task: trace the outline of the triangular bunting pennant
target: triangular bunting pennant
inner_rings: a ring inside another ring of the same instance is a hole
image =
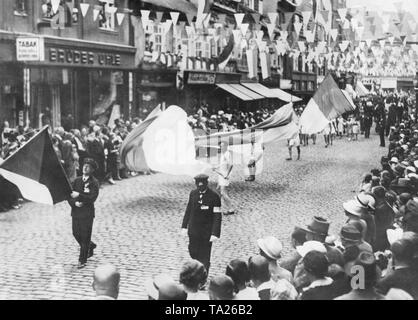
[[[148,21],[149,20],[150,10],[140,10],[141,14],[141,17],[144,22],[144,20]]]
[[[243,13],[236,13],[235,15],[234,13],[235,20],[238,28],[240,27],[242,23],[245,16],[245,14]]]
[[[310,11],[304,11],[302,12],[303,22],[305,26],[309,23],[309,22],[312,12]]]
[[[329,11],[327,10],[324,10],[320,11],[320,12],[324,22],[326,22],[324,23],[328,22],[329,18]]]
[[[370,48],[373,40],[371,39],[366,39],[365,41],[368,47]]]
[[[123,22],[125,17],[125,13],[117,13],[116,15],[119,27],[120,26],[121,26]]]
[[[275,23],[271,23],[267,24],[268,33],[271,40],[274,40],[274,33],[276,25]]]
[[[260,14],[256,13],[255,13],[251,14],[251,15],[256,25],[259,24],[260,20]]]
[[[180,13],[178,12],[170,12],[170,16],[172,20],[174,25],[178,25],[177,24],[179,17]]]
[[[93,10],[93,20],[96,21],[101,10],[102,9],[97,9],[96,6]]]
[[[287,40],[288,36],[288,31],[282,31],[281,30],[280,35],[283,40]]]
[[[331,38],[332,36],[333,41],[336,41],[338,36],[338,29],[331,29],[330,32]]]
[[[162,18],[164,14],[164,12],[157,11],[156,14],[156,21],[157,23],[161,23],[162,22]]]
[[[244,37],[245,37],[249,28],[249,24],[247,23],[242,23],[240,27],[241,32]]]
[[[272,24],[276,25],[277,20],[278,16],[278,13],[276,12],[271,12],[267,14],[269,18],[270,22],[270,24]]]
[[[80,9],[83,17],[86,17],[88,11],[90,7],[90,4],[86,3],[80,3],[79,6],[80,4]]]
[[[347,50],[349,43],[349,41],[343,41],[339,44],[341,51],[341,52],[345,52]]]
[[[195,16],[195,14],[191,13],[186,13],[186,17],[189,24],[191,26],[193,22],[193,20]]]
[[[337,9],[339,15],[341,20],[344,21],[346,19],[347,13],[347,8],[340,8],[342,9]]]

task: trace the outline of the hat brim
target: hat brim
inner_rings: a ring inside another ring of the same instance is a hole
[[[281,255],[277,256],[273,256],[269,251],[265,245],[264,240],[262,239],[258,239],[257,242],[258,247],[270,258],[276,260],[280,259],[281,257]]]
[[[354,211],[350,204],[346,202],[347,203],[343,203],[343,209],[348,213],[352,215],[357,217],[361,217],[362,215],[363,214],[356,212],[352,212]]]

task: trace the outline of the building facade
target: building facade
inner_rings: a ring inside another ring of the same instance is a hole
[[[119,0],[60,1],[42,0],[5,0],[0,3],[0,71],[0,83],[1,87],[0,102],[0,118],[7,120],[13,125],[30,126],[37,128],[45,125],[62,126],[67,130],[87,124],[90,119],[94,118],[104,122],[115,107],[121,114],[127,116],[133,103],[132,82],[136,50],[131,41],[133,31],[130,22],[129,1]]]

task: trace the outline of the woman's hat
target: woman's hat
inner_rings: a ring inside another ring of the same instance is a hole
[[[375,201],[374,197],[369,194],[363,193],[359,193],[355,198],[359,203],[360,205],[366,208],[375,209]]]
[[[395,164],[399,163],[399,161],[397,157],[392,157],[390,161],[388,162],[391,163],[397,163]]]
[[[305,257],[306,255],[307,254],[312,251],[316,251],[324,253],[328,252],[327,251],[326,247],[321,242],[317,241],[307,241],[301,246],[296,247],[296,250],[301,257]]]
[[[276,238],[272,236],[269,236],[264,238],[256,240],[259,247],[266,255],[272,259],[277,260],[281,257],[281,252],[283,248],[282,243]]]
[[[363,216],[362,215],[367,213],[367,207],[362,206],[358,200],[351,200],[344,203],[343,202],[343,207],[345,211],[352,215],[359,217]]]

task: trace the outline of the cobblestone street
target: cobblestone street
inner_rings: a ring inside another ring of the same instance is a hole
[[[93,297],[92,282],[93,271],[97,265],[108,262],[117,266],[121,272],[120,299],[146,299],[145,280],[155,274],[167,272],[177,279],[180,266],[188,257],[187,244],[188,239],[181,236],[180,228],[189,193],[194,186],[193,179],[159,174],[151,176],[139,176],[122,181],[114,186],[104,186],[96,203],[96,216],[93,232],[93,239],[98,245],[93,258],[89,259],[87,267],[81,270],[77,269],[78,247],[71,233],[70,207],[66,202],[53,207],[26,202],[21,209],[0,214],[0,299],[89,299]],[[295,225],[306,225],[314,214],[331,219],[331,233],[337,233],[345,219],[341,203],[353,197],[364,173],[379,165],[380,158],[388,149],[378,147],[378,137],[374,134],[369,141],[360,138],[360,142],[348,142],[346,138],[335,141],[334,145],[326,150],[322,136],[318,137],[317,145],[302,148],[302,160],[287,162],[287,149],[283,141],[266,148],[264,171],[253,184],[244,182],[243,168],[234,168],[231,189],[231,194],[238,208],[238,214],[223,217],[221,240],[213,246],[211,274],[222,273],[228,261],[234,258],[246,258],[258,252],[256,241],[261,236],[274,235],[284,242],[284,256],[290,249],[290,235]],[[215,175],[210,179],[214,188]]]

